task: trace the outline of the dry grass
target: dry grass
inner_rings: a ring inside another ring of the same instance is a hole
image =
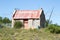
[[[0,40],[60,40],[60,34],[53,34],[48,31],[46,31],[44,27],[44,30],[43,28],[38,30],[39,29],[33,29],[35,30],[29,29],[31,30],[20,29],[16,29],[12,28],[14,29],[8,28],[1,28],[0,31]]]

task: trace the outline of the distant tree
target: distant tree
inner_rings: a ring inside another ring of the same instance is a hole
[[[0,17],[0,23],[2,23],[2,17]]]
[[[12,22],[8,19],[10,18],[5,17],[3,20],[3,23],[10,23]]]

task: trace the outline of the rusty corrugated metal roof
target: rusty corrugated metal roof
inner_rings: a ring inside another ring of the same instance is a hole
[[[36,18],[40,18],[41,12],[43,10],[15,10],[17,11],[13,14],[13,16],[14,14],[13,19],[27,19],[32,18],[32,19]]]

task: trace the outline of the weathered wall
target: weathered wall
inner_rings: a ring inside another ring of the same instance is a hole
[[[40,20],[34,20],[33,23],[34,28],[36,28],[40,27]]]
[[[30,19],[29,18],[28,23],[29,28],[32,28],[33,27],[32,23],[33,21],[34,20]]]
[[[29,28],[36,28],[40,27],[40,20],[39,19],[37,20],[38,19],[32,20],[34,19],[30,19],[29,18],[28,23]]]
[[[40,27],[40,21],[41,20],[37,19],[32,20],[34,19],[29,19],[28,22],[28,28],[36,28]],[[12,27],[14,27],[14,25],[15,21],[21,21],[24,25],[24,21],[23,23],[24,20],[14,20],[13,18],[12,23]]]
[[[15,20],[13,18],[12,21],[12,29],[14,26]]]
[[[40,25],[41,27],[45,27],[45,16],[43,10],[40,16]]]

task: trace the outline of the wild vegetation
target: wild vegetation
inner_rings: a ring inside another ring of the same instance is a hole
[[[14,28],[21,28],[23,26],[22,22],[18,21],[15,21]]]
[[[52,24],[52,21],[47,20],[46,22],[46,26],[47,30],[51,32],[52,33],[54,33],[59,34],[60,32],[60,26],[56,24]]]
[[[46,21],[46,27],[45,28],[35,29],[30,29],[28,30],[24,29],[20,29],[22,25],[22,23],[18,21],[16,22],[15,23],[15,28],[5,27],[6,26],[2,25],[4,27],[0,28],[0,40],[60,40],[60,26],[56,24],[52,24],[50,20],[48,24],[48,21]],[[0,16],[0,24],[4,23],[7,24],[5,23],[9,23],[12,22],[7,18],[1,18]],[[7,22],[8,20],[11,22]],[[4,22],[5,20],[6,22]],[[3,20],[4,20],[4,21],[3,22]],[[16,29],[16,27],[17,27],[17,28]]]
[[[18,29],[10,28],[6,27],[8,28],[5,27],[3,28],[1,28],[0,31],[0,40],[60,40],[60,34],[56,34],[50,33],[50,32],[46,30],[46,28],[37,29],[31,30],[33,29],[28,30],[22,29]]]
[[[52,33],[54,33],[59,34],[60,32],[60,26],[59,26],[55,24],[51,24],[46,28]]]

